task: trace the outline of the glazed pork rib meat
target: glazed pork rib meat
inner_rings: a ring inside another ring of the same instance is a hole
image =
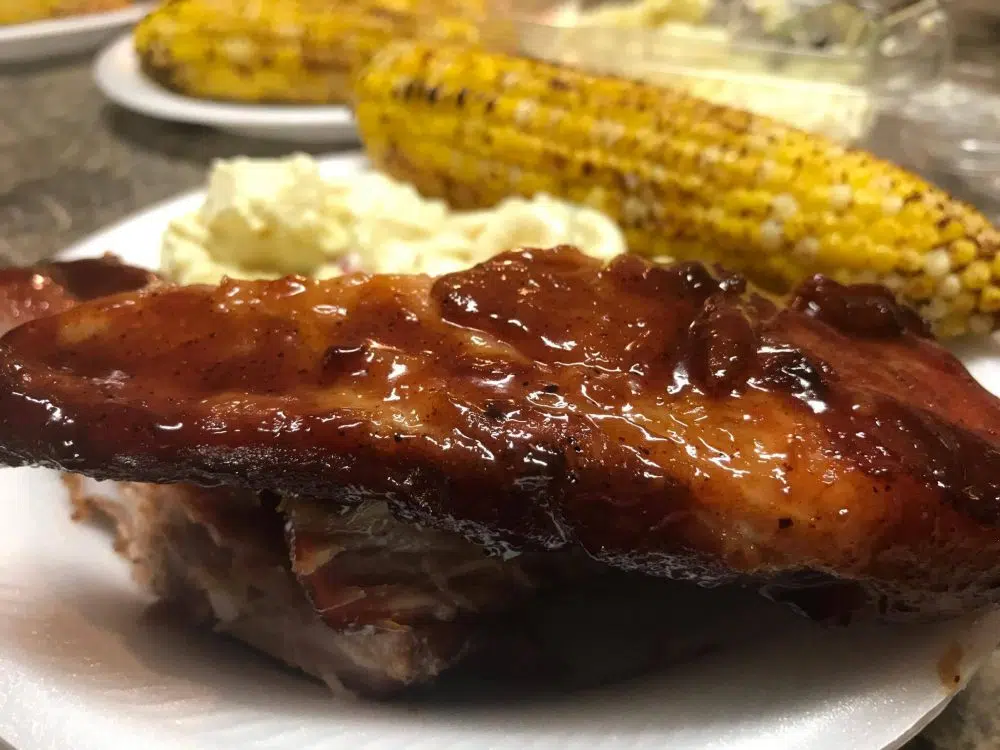
[[[364,503],[343,512],[325,513],[300,502],[288,501],[279,513],[274,497],[225,487],[204,488],[191,485],[92,481],[76,474],[65,477],[75,504],[113,517],[121,553],[132,562],[137,580],[192,623],[210,625],[324,681],[336,693],[383,697],[432,681],[457,664],[475,656],[485,647],[509,646],[513,657],[532,644],[497,643],[491,617],[530,601],[540,582],[517,562],[494,561],[458,535],[417,529],[393,519],[381,502]]]
[[[111,521],[118,550],[131,562],[137,580],[191,621],[208,623],[326,682],[335,692],[382,696],[432,680],[488,642],[495,651],[498,643],[477,618],[481,613],[498,613],[531,598],[550,564],[528,573],[526,558],[507,562],[486,557],[480,548],[454,534],[416,528],[392,518],[385,503],[375,500],[325,512],[302,500],[287,498],[280,513],[276,496],[245,489],[95,480],[77,473],[63,475],[77,516]],[[0,269],[0,334],[36,318],[63,312],[84,301],[150,286],[158,281],[156,275],[108,258],[51,263],[35,267]],[[510,656],[524,658],[517,651],[533,645],[512,642]]]
[[[403,522],[456,533],[504,558],[535,551],[576,549],[613,568],[712,584],[746,579],[818,616],[872,609],[889,619],[949,616],[996,602],[1000,585],[998,404],[951,355],[928,338],[918,319],[880,287],[844,287],[820,277],[802,286],[786,308],[748,292],[741,279],[689,263],[663,267],[626,255],[605,266],[570,247],[505,253],[472,269],[440,277],[355,275],[319,282],[298,278],[181,288],[159,287],[92,302],[17,328],[0,343],[0,452],[9,465],[42,464],[103,479],[245,487],[295,498],[331,513],[377,500]]]

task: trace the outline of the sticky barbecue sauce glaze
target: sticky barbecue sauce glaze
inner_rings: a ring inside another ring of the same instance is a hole
[[[996,450],[1000,408],[951,355],[928,339],[917,320],[879,288],[845,288],[820,278],[804,285],[787,309],[747,290],[742,279],[694,264],[656,265],[630,255],[604,265],[566,247],[506,253],[473,269],[437,278],[356,275],[328,281],[226,282],[218,288],[160,289],[81,308],[19,329],[5,339],[0,374],[0,447],[11,462],[39,461],[110,478],[244,484],[338,504],[385,498],[401,518],[457,531],[508,556],[525,546],[555,548],[575,543],[617,567],[709,581],[796,564],[898,579],[910,587],[932,585],[906,555],[885,562],[876,554],[890,542],[910,550],[924,540],[946,549],[950,538],[995,543],[1000,459]],[[871,537],[880,523],[894,535],[890,541]]]

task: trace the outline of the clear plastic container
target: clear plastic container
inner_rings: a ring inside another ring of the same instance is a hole
[[[902,123],[900,142],[905,157],[915,168],[948,186],[951,191],[983,208],[995,218],[1000,219],[1000,40],[988,46],[963,45],[962,57],[953,64],[948,78],[911,96],[899,110]]]
[[[681,19],[655,25],[612,17],[618,11],[637,8],[635,3],[582,0],[494,0],[487,40],[510,51],[598,72],[684,87],[705,98],[768,115],[846,142],[864,141],[882,109],[892,107],[916,89],[933,84],[943,73],[951,51],[950,25],[940,0],[923,0],[866,7],[862,0],[823,2],[787,0],[780,7],[775,0],[717,0],[706,4],[701,13],[688,13],[696,0],[671,0]]]

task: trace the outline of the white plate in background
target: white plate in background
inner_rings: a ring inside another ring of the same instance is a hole
[[[757,607],[728,611],[721,627],[733,635],[748,630],[759,617],[770,619],[767,634],[749,641],[734,638],[728,649],[692,659],[649,679],[562,697],[497,701],[448,698],[401,705],[335,701],[325,689],[227,641],[148,617],[148,598],[136,588],[104,534],[69,522],[65,493],[53,473],[39,470],[0,470],[0,735],[18,750],[240,750],[254,746],[271,750],[427,750],[592,750],[599,747],[632,750],[886,750],[899,747],[942,710],[953,694],[944,677],[954,661],[966,681],[1000,640],[1000,613],[924,627],[859,627],[827,631],[760,599]],[[158,240],[169,219],[199,206],[201,194],[190,194],[152,208],[76,246],[66,256],[85,257],[112,251],[131,262],[154,267],[159,257]],[[968,345],[963,354],[978,378],[1000,393],[1000,348],[991,339]],[[323,158],[324,172],[347,175],[365,166],[360,155]],[[679,621],[691,615],[679,606]]]
[[[143,74],[134,46],[132,33],[120,37],[100,53],[94,65],[94,78],[97,85],[107,98],[126,109],[158,119],[206,126],[249,137],[309,144],[341,144],[357,142],[357,135],[353,114],[347,106],[245,104],[213,101],[187,97],[164,88]]]
[[[149,12],[155,4],[151,2],[137,2],[131,7],[112,11],[18,24],[0,26],[0,64],[29,62],[90,51],[99,48],[124,27],[133,25]],[[1,0],[5,2],[19,2],[22,0]]]

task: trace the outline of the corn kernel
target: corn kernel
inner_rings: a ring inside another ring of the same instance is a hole
[[[886,273],[896,268],[899,261],[900,254],[890,247],[883,245],[876,245],[869,250],[868,259],[869,265],[876,271],[880,273]]]
[[[829,192],[829,198],[830,204],[835,211],[843,211],[849,207],[853,198],[853,189],[848,185],[842,184],[832,186]]]
[[[708,146],[703,149],[700,154],[700,159],[703,165],[710,165],[718,163],[722,158],[722,152],[717,148],[713,146]]]
[[[536,111],[536,105],[532,101],[524,99],[518,102],[515,109],[514,118],[516,123],[523,126],[527,126],[531,121]]]
[[[889,195],[884,198],[882,202],[882,212],[887,216],[894,216],[900,213],[903,206],[903,201],[901,197],[897,195]]]
[[[863,268],[869,264],[870,260],[870,254],[874,251],[875,245],[867,236],[857,233],[851,233],[846,236],[850,239],[846,242],[847,257],[843,260],[844,264],[851,268]]]
[[[926,223],[917,222],[910,218],[910,225],[906,227],[906,234],[909,246],[930,249],[940,245],[940,239],[935,229]]]
[[[990,266],[987,262],[979,260],[971,263],[962,271],[961,276],[962,282],[965,287],[974,290],[979,290],[985,287],[990,281]]]
[[[905,272],[914,273],[921,271],[924,266],[924,258],[920,253],[912,249],[904,249],[900,255],[899,268]]]
[[[967,233],[970,237],[974,237],[983,231],[990,229],[989,223],[983,215],[976,213],[969,213],[963,217],[963,222]]]
[[[782,220],[786,220],[792,217],[798,212],[799,208],[797,201],[794,197],[786,193],[782,193],[774,197],[771,204],[772,210],[777,219]]]
[[[881,284],[894,293],[898,292],[903,288],[905,281],[903,277],[897,274],[893,273],[882,277]],[[973,307],[975,304],[973,301]]]
[[[898,248],[901,244],[901,238],[900,229],[897,223],[884,218],[874,222],[866,228],[866,233],[871,237],[873,241],[881,245],[894,246]]]
[[[990,286],[982,290],[978,306],[981,311],[989,313],[994,313],[1000,311],[1000,288]]]
[[[759,180],[765,182],[771,179],[776,173],[778,169],[778,165],[772,159],[765,159],[758,167],[757,175]]]
[[[914,300],[927,300],[931,298],[935,292],[936,284],[935,280],[926,276],[919,276],[911,279],[907,282],[903,289],[905,296]]]
[[[771,251],[775,250],[781,246],[784,237],[782,225],[778,222],[771,220],[767,220],[760,226],[760,239],[763,249]]]
[[[924,258],[924,271],[930,276],[937,278],[941,278],[948,274],[951,269],[951,260],[946,250],[942,248],[938,248],[926,254]]]
[[[951,243],[948,248],[952,261],[952,266],[958,268],[963,267],[974,261],[977,255],[977,249],[974,243],[966,239],[960,239]]]
[[[966,233],[965,229],[960,221],[951,218],[940,231],[940,235],[944,241],[949,242],[957,241],[964,237]]]
[[[949,274],[941,280],[938,286],[938,294],[945,299],[950,299],[955,297],[962,291],[962,285],[959,277],[955,274]]]
[[[952,311],[966,315],[970,314],[976,309],[977,303],[977,295],[969,291],[962,291],[950,301]]]

